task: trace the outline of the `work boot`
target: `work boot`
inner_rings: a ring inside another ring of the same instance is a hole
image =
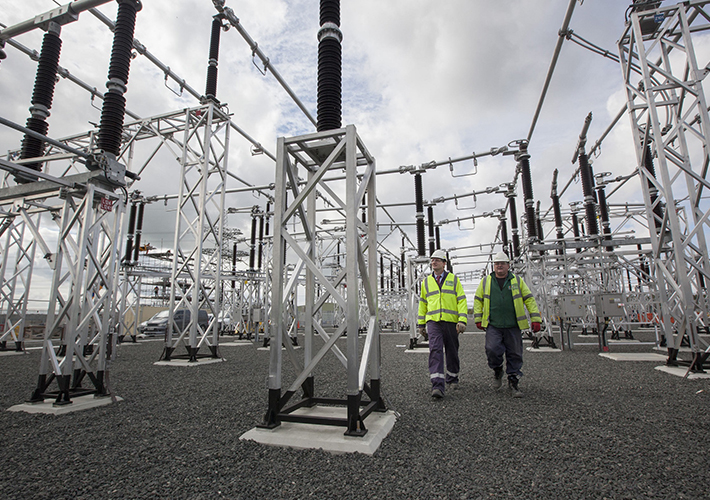
[[[518,384],[519,380],[515,377],[510,377],[508,381],[509,383],[509,389],[511,390],[513,398],[522,398],[523,396],[522,392],[519,389]]]
[[[438,399],[440,399],[444,397],[444,396],[443,392],[439,389],[433,389],[431,394],[433,398]]]
[[[449,384],[449,388],[452,390],[457,390],[459,389],[459,385],[458,382],[453,382]]]
[[[503,381],[503,368],[502,366],[494,369],[494,381],[493,386],[494,390],[498,390],[502,387]]]

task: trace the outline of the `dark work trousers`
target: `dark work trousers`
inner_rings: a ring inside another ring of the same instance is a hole
[[[508,378],[515,377],[519,378],[523,375],[521,370],[523,363],[522,355],[523,351],[523,344],[521,330],[518,328],[497,328],[489,324],[486,329],[485,342],[485,349],[489,367],[493,369],[503,366],[504,356],[505,354],[506,367],[506,371]]]
[[[445,383],[458,383],[458,378],[460,366],[458,351],[459,347],[459,341],[458,334],[456,330],[456,323],[450,322],[441,322],[429,321],[426,323],[429,340],[429,372],[432,385],[432,389],[438,389],[445,392]]]

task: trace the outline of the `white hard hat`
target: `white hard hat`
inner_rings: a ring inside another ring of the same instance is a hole
[[[447,259],[446,254],[443,250],[439,249],[440,250],[436,250],[432,253],[430,258],[437,258],[446,261]]]
[[[509,264],[510,260],[507,254],[503,252],[498,252],[493,258],[493,263],[500,262],[505,262]]]

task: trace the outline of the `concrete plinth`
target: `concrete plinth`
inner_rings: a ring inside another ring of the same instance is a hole
[[[656,366],[655,369],[669,374],[681,377],[685,377],[686,373],[688,373],[688,367],[677,367],[667,366]],[[692,380],[693,379],[710,379],[710,372],[706,373],[696,373],[690,372],[687,378]]]
[[[190,362],[186,359],[177,359],[166,361],[158,361],[154,363],[154,365],[161,366],[169,366],[188,367],[203,366],[209,364],[220,363],[226,361],[224,358],[198,358],[198,360],[194,362]]]
[[[321,449],[335,454],[352,453],[356,452],[369,455],[373,455],[383,440],[393,428],[396,419],[393,411],[388,411],[383,413],[373,412],[365,420],[365,426],[369,431],[362,437],[344,436],[345,427],[325,425],[285,422],[273,429],[267,429],[255,427],[241,436],[239,440],[250,440],[267,445],[293,448],[298,449]],[[326,417],[347,418],[347,409],[343,407],[329,407],[317,405],[311,408],[303,408],[296,410],[292,414]]]
[[[85,395],[72,398],[72,403],[66,405],[54,406],[54,400],[49,400],[39,403],[25,403],[16,405],[8,408],[8,411],[18,412],[23,411],[29,413],[38,413],[59,415],[88,409],[111,404],[113,401],[111,396],[100,397],[96,397],[92,395]],[[119,397],[115,397],[116,402],[124,400]]]
[[[611,359],[615,361],[641,361],[664,362],[666,357],[659,354],[653,353],[629,353],[607,352],[605,353],[599,353],[599,356]]]

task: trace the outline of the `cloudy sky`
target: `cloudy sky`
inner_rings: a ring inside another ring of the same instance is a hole
[[[527,137],[569,0],[341,0],[341,28],[343,32],[343,124],[354,124],[381,171],[481,153]],[[570,161],[586,115],[592,111],[594,118],[588,136],[593,145],[626,101],[619,64],[566,41],[529,147],[535,197],[547,211],[553,170],[558,169],[561,188],[569,181],[576,167]],[[314,127],[270,74],[262,75],[253,62],[250,48],[235,29],[222,33],[219,67],[218,98],[229,105],[235,123],[275,154],[276,138],[314,132]],[[242,24],[312,114],[316,116],[318,0],[226,0]],[[216,10],[209,0],[146,0],[137,16],[135,36],[147,49],[200,93],[204,92],[211,22]],[[83,12],[78,22],[63,26],[61,65],[86,83],[104,92],[113,34],[89,12]],[[143,118],[198,104],[186,91],[176,96],[177,86],[142,55],[132,61],[126,107]],[[424,173],[424,199],[466,194],[513,180],[515,163],[511,156],[481,157],[475,175],[453,178],[447,165]],[[615,54],[630,0],[589,0],[576,4],[570,27],[576,34]],[[6,59],[0,63],[0,115],[22,125],[28,116],[36,63],[9,45]],[[56,90],[48,134],[57,138],[90,130],[101,116],[87,92],[66,79],[59,79]],[[618,177],[634,171],[636,158],[626,116],[605,141],[594,165],[596,173],[607,171]],[[229,169],[255,185],[273,182],[273,163],[266,155],[252,156],[249,142],[233,133]],[[482,219],[441,226],[442,246],[450,249],[494,241],[498,220]],[[437,205],[433,211],[437,221],[482,214],[505,206],[505,198],[501,194],[479,195],[472,211],[472,198]],[[378,176],[378,197],[382,203],[414,202],[414,179],[409,173]],[[143,239],[156,246],[169,247],[174,236],[164,222],[175,217],[161,202],[148,207]],[[8,27],[54,8],[52,0],[0,1],[0,21]],[[176,171],[175,164],[155,163],[136,187],[149,196],[178,192],[165,174]],[[635,180],[608,200],[612,203],[641,200],[640,183]],[[0,130],[0,147],[4,151],[18,149],[22,136],[15,131]],[[265,198],[246,193],[228,202],[233,207],[265,206]],[[575,180],[561,199],[563,208],[583,198],[581,184]],[[36,31],[15,38],[30,49],[40,49],[42,32]],[[389,210],[398,222],[414,223],[414,206]],[[248,232],[248,219],[230,215],[228,222]],[[472,161],[454,165],[456,175],[474,172]],[[100,6],[101,12],[115,21],[116,3]],[[400,237],[389,237],[386,245],[399,255]],[[523,192],[518,186],[518,214],[523,214]],[[416,242],[414,227],[404,226],[412,241]],[[464,261],[470,251],[453,251]],[[460,271],[479,266],[461,266]]]

